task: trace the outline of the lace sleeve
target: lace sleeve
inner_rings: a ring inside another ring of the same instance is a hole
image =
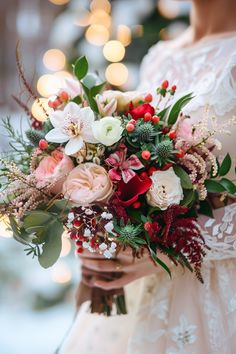
[[[231,58],[222,71],[219,80],[216,76],[215,84],[216,84],[214,89],[210,96],[209,101],[210,106],[215,108],[214,109],[216,116],[221,116],[227,113],[231,112],[235,114],[236,108],[236,52]]]
[[[236,203],[230,205],[223,208],[217,209],[214,212],[214,219],[204,216],[203,215],[199,217],[198,222],[201,228],[203,237],[204,237],[206,244],[211,248],[207,253],[206,259],[213,260],[218,260],[236,257],[236,225],[235,221],[236,217]]]

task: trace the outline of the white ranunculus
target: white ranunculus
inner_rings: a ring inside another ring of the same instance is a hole
[[[121,125],[121,121],[117,118],[112,117],[108,116],[101,119],[99,121],[95,121],[92,126],[92,129],[94,137],[101,143],[106,146],[110,146],[114,144],[120,140],[122,135],[123,129]]]
[[[181,185],[180,179],[175,173],[172,167],[165,171],[156,171],[152,174],[151,178],[153,182],[152,185],[147,193],[147,200],[148,204],[155,207],[159,207],[161,210],[165,210],[171,205],[175,204],[179,204],[184,197],[183,192]]]
[[[47,141],[57,143],[67,143],[65,147],[65,155],[72,155],[76,153],[81,150],[84,145],[84,142],[91,143],[97,143],[97,141],[93,135],[91,127],[95,119],[94,114],[90,107],[80,108],[75,102],[69,102],[65,107],[63,111],[59,110],[55,111],[50,114],[49,118],[54,128],[47,133],[45,137]]]

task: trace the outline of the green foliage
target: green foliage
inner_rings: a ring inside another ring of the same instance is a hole
[[[180,179],[182,188],[185,189],[192,189],[193,187],[193,186],[188,174],[187,173],[183,168],[177,165],[174,165],[173,168],[175,172],[175,173]]]
[[[192,189],[184,189],[184,198],[181,202],[180,204],[186,207],[190,207],[196,199],[196,195],[194,190]]]
[[[169,139],[165,139],[167,140],[163,140],[155,145],[153,145],[152,149],[151,160],[157,160],[161,165],[169,161],[173,153],[173,142]]]
[[[231,180],[224,178],[223,177],[220,181],[219,180],[220,184],[224,187],[227,192],[231,194],[236,195],[236,186]]]
[[[169,125],[174,125],[181,111],[186,104],[193,98],[192,93],[191,93],[182,97],[178,100],[175,103],[171,108],[169,112],[167,121]]]
[[[73,72],[74,70],[74,75],[79,79],[77,80],[82,80],[86,75],[88,71],[88,62],[85,56],[82,56],[77,59],[74,65]]]
[[[202,214],[211,218],[213,218],[214,217],[211,205],[210,204],[207,200],[203,200],[205,201],[200,201],[199,204],[199,208],[198,213],[201,214]]]
[[[127,246],[131,246],[131,247],[136,249],[140,247],[141,246],[146,244],[146,241],[141,237],[136,237],[139,236],[142,232],[143,234],[143,228],[142,224],[136,225],[133,224],[129,221],[126,225],[122,219],[119,225],[115,219],[114,225],[114,229],[119,235],[120,236],[116,239],[119,241],[123,244]]]
[[[61,250],[62,243],[61,238],[63,231],[63,225],[56,215],[45,211],[36,210],[28,213],[28,215],[24,218],[23,223],[24,230],[29,234],[34,235],[33,244],[38,245],[42,244],[42,251],[38,255],[38,260],[42,267],[47,268],[51,266],[56,262],[59,257]]]
[[[219,168],[219,171],[218,172],[220,176],[225,176],[230,170],[232,163],[232,161],[230,156],[227,152],[227,154],[223,160]]]
[[[40,140],[43,139],[44,139],[44,134],[42,132],[32,129],[28,129],[30,130],[27,130],[25,134],[28,139],[31,144],[32,142],[32,145],[37,146],[38,146]]]
[[[208,192],[213,193],[218,193],[225,192],[226,190],[224,186],[219,182],[212,180],[209,179],[205,181],[205,186]]]

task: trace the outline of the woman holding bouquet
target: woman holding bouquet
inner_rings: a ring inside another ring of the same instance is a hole
[[[204,284],[202,284],[189,273],[175,268],[172,273],[172,279],[160,268],[156,267],[147,255],[133,262],[131,254],[127,251],[114,260],[105,260],[95,255],[85,253],[80,257],[84,272],[83,276],[84,282],[90,286],[110,290],[126,287],[129,315],[109,317],[88,314],[86,304],[82,306],[72,329],[59,354],[155,354],[231,354],[235,352],[236,342],[236,283],[235,279],[236,259],[236,201],[231,198],[224,199],[214,195],[210,199],[214,209],[214,220],[201,215],[198,221],[203,231],[204,238],[210,249],[204,261],[202,272]],[[191,15],[191,26],[180,38],[169,42],[160,42],[151,49],[143,62],[141,69],[141,82],[139,86],[140,91],[153,92],[163,79],[171,81],[175,80],[179,96],[193,91],[195,97],[184,109],[184,114],[190,114],[193,124],[206,114],[206,106],[211,116],[217,116],[222,123],[236,114],[236,4],[234,0],[194,0]],[[236,130],[235,126],[230,128],[231,135],[219,137],[223,145],[222,155],[229,152],[236,163],[236,147],[235,140]],[[107,282],[106,275],[110,272],[117,273],[119,277]],[[231,179],[235,178],[232,170]]]

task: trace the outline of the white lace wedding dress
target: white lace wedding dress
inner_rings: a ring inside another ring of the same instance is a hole
[[[128,315],[108,318],[87,313],[88,304],[83,305],[70,332],[61,349],[60,354],[230,354],[236,353],[236,203],[215,211],[215,220],[200,216],[199,221],[203,229],[204,236],[211,249],[206,258],[203,268],[204,286],[187,270],[184,275],[181,269],[173,269],[172,281],[164,271],[158,270],[156,274],[139,280],[126,288],[130,311]],[[182,47],[181,39],[173,42],[160,42],[151,49],[143,62],[141,69],[141,83],[139,88],[143,91],[154,91],[164,78],[178,86],[178,95],[194,91],[195,97],[184,111],[190,113],[194,122],[202,118],[207,104],[210,108],[210,113],[218,116],[221,123],[236,114],[236,35],[226,34],[221,36],[209,37],[190,47]],[[235,166],[236,148],[236,127],[231,127],[232,134],[228,136],[221,136],[220,139],[223,143],[223,156],[227,151],[233,156]]]

